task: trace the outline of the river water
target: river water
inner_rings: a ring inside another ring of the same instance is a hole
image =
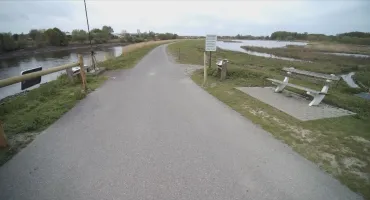
[[[276,56],[272,54],[256,52],[243,49],[241,46],[251,46],[269,48],[280,48],[288,46],[286,45],[304,46],[308,44],[309,43],[303,42],[295,42],[285,41],[265,40],[232,40],[235,41],[239,41],[237,42],[229,42],[217,41],[217,46],[222,49],[241,52],[246,53],[252,55],[278,59],[292,61],[299,61],[310,62],[308,61],[307,61],[296,59],[286,57],[282,57]],[[369,55],[359,54],[339,53],[327,52],[323,52],[323,54],[327,54],[341,56],[350,56],[355,57],[366,58],[370,57]]]
[[[235,43],[237,42],[229,42],[217,41],[217,46],[222,49],[241,52],[246,53],[252,55],[278,59],[292,61],[304,61],[302,60],[277,56],[271,54],[252,51],[246,50],[240,47],[243,46],[252,46],[268,48],[276,48],[285,47],[288,45],[292,45],[303,46],[308,44],[304,42],[294,42],[284,41],[264,40],[233,40],[239,42]]]
[[[42,70],[74,62],[78,62],[78,54],[76,50],[72,51],[67,51],[51,52],[29,56],[21,57],[17,57],[9,59],[0,59],[0,79],[3,79],[11,77],[20,75],[21,71],[41,66],[44,69]],[[115,47],[110,47],[102,48],[98,51],[94,51],[96,52],[95,56],[98,61],[102,61],[106,59],[114,56],[115,57],[122,54],[122,46],[117,46]],[[0,89],[0,99],[4,98],[11,95],[21,92],[21,87],[20,82]],[[52,74],[46,75],[41,77],[41,83],[50,82],[48,81],[54,80],[61,74],[66,71],[61,71]],[[84,58],[84,63],[87,65],[91,65],[91,58],[90,53],[88,49],[83,52],[80,50],[77,51],[82,54]],[[36,85],[29,89],[37,88],[40,85]]]

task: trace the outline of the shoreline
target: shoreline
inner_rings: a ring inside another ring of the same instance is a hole
[[[5,59],[10,59],[19,57],[28,56],[45,53],[51,52],[66,51],[88,49],[90,48],[90,44],[74,44],[69,46],[63,47],[58,47],[52,46],[34,49],[16,50],[18,51],[3,53],[5,54],[0,54],[0,60]],[[124,43],[116,42],[118,43],[114,43],[94,44],[91,46],[95,49],[97,49],[102,47],[106,47],[119,46],[119,45],[124,46],[128,45],[128,43]]]

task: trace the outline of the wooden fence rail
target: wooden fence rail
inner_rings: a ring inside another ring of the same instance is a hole
[[[0,80],[0,88],[8,86],[13,84],[31,79],[45,75],[68,69],[69,68],[75,67],[80,65],[80,63],[70,63],[72,64],[68,64],[51,68],[37,72],[35,72],[23,75],[11,77],[9,78]]]
[[[67,70],[73,67],[81,66],[80,67],[80,73],[82,85],[82,89],[86,92],[86,80],[83,59],[82,55],[79,55],[79,62],[73,63],[68,64],[55,67],[40,71],[27,74],[24,75],[16,76],[0,80],[0,88],[4,87],[24,81],[32,79],[49,74],[64,70]],[[2,148],[7,147],[7,143],[5,134],[3,128],[1,120],[0,122],[0,148]]]

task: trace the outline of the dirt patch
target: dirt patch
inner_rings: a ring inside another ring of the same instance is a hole
[[[350,169],[354,167],[357,168],[362,168],[366,166],[367,164],[367,163],[358,159],[354,157],[347,157],[343,159],[342,158],[342,163],[343,163],[345,167]]]
[[[341,173],[341,172],[338,162],[336,160],[336,156],[332,154],[326,152],[322,152],[320,155],[320,157],[324,160],[329,162],[331,167],[334,169],[338,170],[339,173]]]
[[[267,119],[276,124],[283,127],[287,129],[292,133],[291,136],[302,141],[306,141],[309,143],[313,142],[315,139],[313,136],[311,131],[310,130],[288,124],[281,120],[273,116],[271,116],[267,113],[261,110],[258,111],[253,109],[247,105],[243,105],[243,108],[248,110],[248,111],[254,115],[262,117],[263,119]]]
[[[230,91],[226,91],[227,94],[232,95],[236,92]]]
[[[8,139],[8,143],[11,148],[15,148],[22,147],[22,146],[27,144],[33,140],[39,133],[35,132],[30,132],[32,133],[28,133],[16,134],[12,136],[12,137]]]
[[[365,139],[366,138],[364,138],[357,136],[350,136],[351,139],[355,141],[363,144],[368,145],[370,146],[370,141]]]
[[[349,156],[337,162],[337,156],[333,154],[319,150],[322,149],[330,149],[334,148],[328,145],[322,144],[311,150],[310,155],[316,155],[315,157],[319,160],[318,163],[319,166],[329,172],[337,176],[339,176],[345,173],[350,173],[367,182],[368,184],[370,181],[370,174],[362,171],[367,167],[368,163],[357,158]],[[282,127],[290,133],[290,136],[307,144],[312,145],[318,145],[314,142],[323,135],[319,132],[313,132],[310,130],[297,126],[291,125],[280,119],[274,116],[269,115],[268,113],[262,110],[254,109],[247,105],[245,103],[242,107],[252,114],[268,121]],[[361,137],[354,136],[349,137],[356,142],[366,145],[370,144],[369,141]],[[352,155],[354,154],[349,147],[340,147],[340,152],[336,152],[342,155]],[[297,145],[294,141],[291,145],[295,146]]]
[[[368,173],[361,172],[357,171],[351,171],[351,173],[356,175],[360,178],[367,182],[368,183],[370,183],[370,174]]]
[[[217,86],[217,83],[212,83],[210,86],[210,88],[213,88]]]

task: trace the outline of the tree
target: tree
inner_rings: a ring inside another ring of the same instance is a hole
[[[103,26],[102,29],[102,31],[104,39],[108,40],[112,38],[114,32],[113,28],[112,28],[109,26]]]
[[[43,32],[38,32],[35,37],[34,42],[35,40],[35,45],[38,47],[42,47],[46,45],[47,41],[46,42],[46,38]]]
[[[110,34],[114,33],[113,27],[112,29],[110,26],[103,26],[102,29],[103,32],[106,32]]]
[[[131,34],[127,33],[124,35],[124,37],[126,41],[127,42],[132,43],[133,41],[133,36],[132,38]]]
[[[54,29],[49,29],[45,31],[45,35],[47,40],[50,45],[55,46],[66,46],[68,45],[68,41],[66,35],[62,31],[57,28],[52,28]]]
[[[160,40],[164,40],[175,39],[179,36],[177,34],[167,33],[160,33],[159,35],[158,33],[158,37]]]
[[[19,34],[13,34],[12,36],[15,41],[18,41],[19,37]]]
[[[1,42],[0,40],[1,45],[0,46],[1,46],[1,50],[4,51],[12,51],[17,49],[18,48],[16,43],[14,39],[13,38],[11,33],[2,33],[0,34],[1,36],[0,35]]]
[[[152,40],[156,40],[155,33],[153,31],[149,31],[148,36],[149,34],[149,36]]]
[[[40,31],[35,29],[31,29],[29,32],[28,36],[29,34],[29,38],[30,37],[34,40],[35,40],[37,35],[40,34]]]
[[[76,30],[78,29],[72,31],[72,41],[76,41],[82,43],[88,39],[88,35],[86,31],[82,30]]]
[[[95,43],[99,43],[98,44],[103,42],[104,38],[102,30],[98,29],[92,29],[90,33],[91,33],[91,36]]]

